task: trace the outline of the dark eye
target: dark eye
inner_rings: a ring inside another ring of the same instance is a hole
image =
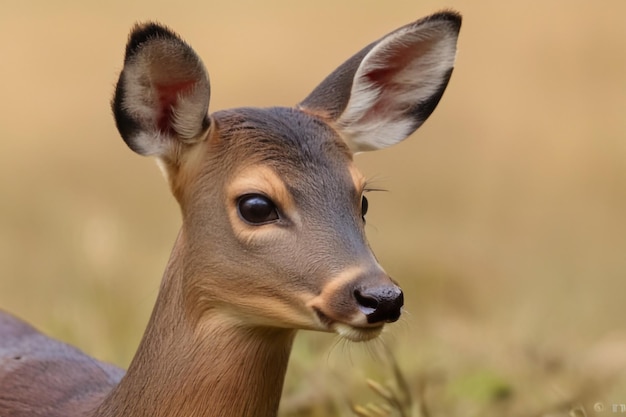
[[[247,194],[240,197],[238,201],[238,210],[241,217],[243,219],[247,222],[255,225],[268,223],[279,219],[277,208],[273,202],[266,196],[259,194]]]
[[[365,222],[365,215],[367,214],[368,208],[368,201],[366,197],[364,196],[362,196],[361,207],[361,215],[364,222]]]

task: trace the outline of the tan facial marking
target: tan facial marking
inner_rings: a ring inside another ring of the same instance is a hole
[[[348,166],[348,169],[356,190],[361,193],[365,187],[366,181],[364,176],[352,161]]]
[[[333,309],[328,307],[327,305],[334,295],[350,282],[363,273],[364,269],[361,267],[355,266],[346,269],[339,274],[331,278],[323,287],[322,292],[311,300],[308,304],[309,307],[322,313],[334,322],[338,320],[344,321],[353,321],[355,317],[343,317],[345,318],[334,317],[330,315]]]

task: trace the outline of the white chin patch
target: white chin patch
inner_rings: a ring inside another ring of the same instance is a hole
[[[358,328],[348,325],[340,323],[334,323],[332,326],[333,330],[340,336],[353,342],[359,342],[368,341],[373,339],[379,336],[382,331],[383,327],[382,325],[378,327]]]

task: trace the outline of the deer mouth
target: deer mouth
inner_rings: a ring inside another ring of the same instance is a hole
[[[341,337],[354,342],[360,342],[372,340],[380,335],[384,327],[384,323],[364,325],[339,321],[333,319],[326,314],[319,307],[313,307],[314,310],[324,330],[338,334]]]

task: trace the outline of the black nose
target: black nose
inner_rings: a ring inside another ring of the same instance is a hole
[[[384,322],[394,322],[398,320],[401,314],[401,309],[404,302],[402,289],[395,285],[386,285],[369,288],[355,289],[354,295],[362,312],[366,315],[367,320],[369,324]]]

